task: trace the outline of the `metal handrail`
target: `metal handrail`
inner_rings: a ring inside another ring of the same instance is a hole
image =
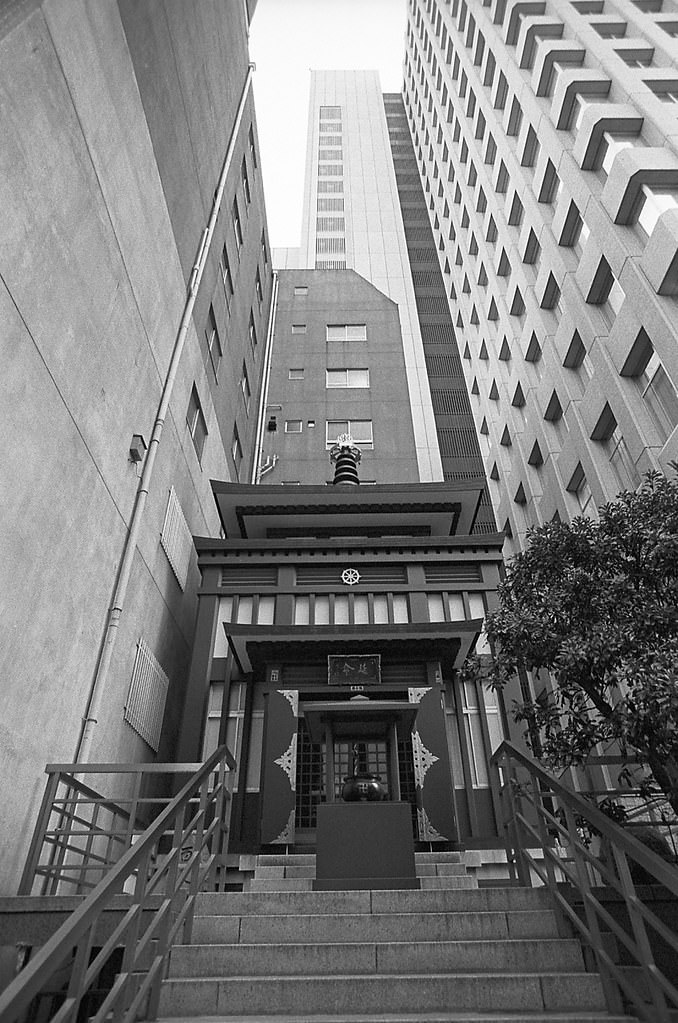
[[[591,952],[602,981],[610,1012],[621,1013],[628,1005],[639,1018],[650,1023],[670,1023],[672,1011],[678,1008],[678,987],[657,965],[652,938],[657,935],[678,958],[678,937],[638,895],[628,861],[636,863],[674,898],[678,898],[678,871],[654,853],[588,801],[543,769],[539,763],[506,740],[493,754],[492,761],[502,776],[500,788],[507,858],[512,879],[523,886],[546,885],[557,908],[562,911]],[[645,995],[626,970],[615,961],[601,935],[606,928],[621,944],[643,976],[646,989]],[[626,927],[609,912],[595,891],[601,882],[622,898],[627,917]],[[601,847],[611,855],[611,863],[591,850],[591,834],[599,836]],[[583,916],[576,910],[572,896],[576,891],[583,907]],[[538,849],[543,859],[534,856]]]
[[[93,1023],[101,1023],[110,1017],[117,1023],[132,1023],[143,1009],[147,1019],[155,1019],[169,948],[181,933],[182,941],[190,941],[195,898],[204,885],[213,890],[224,890],[225,878],[227,824],[225,818],[236,764],[228,748],[224,744],[197,770],[160,814],[48,941],[0,996],[0,1020],[4,1023],[18,1022],[35,997],[41,994],[57,970],[70,961],[69,979],[63,1002],[50,1017],[52,1023],[76,1023],[78,1011],[113,952],[122,947],[122,963],[112,987],[96,1011],[88,1013]],[[134,878],[134,892],[121,919],[97,953],[96,928],[104,911],[118,905],[127,878]],[[156,859],[159,844],[166,835],[172,834],[171,848]],[[181,863],[181,851],[191,839],[192,851],[186,863]]]

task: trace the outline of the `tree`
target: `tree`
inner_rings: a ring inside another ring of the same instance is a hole
[[[652,471],[636,493],[624,492],[600,510],[599,522],[581,516],[569,524],[554,522],[529,531],[527,548],[510,561],[499,591],[499,607],[487,618],[486,631],[494,652],[492,663],[481,668],[484,677],[495,688],[504,686],[520,669],[549,671],[551,682],[536,700],[515,704],[515,717],[528,723],[528,741],[538,733],[541,756],[555,768],[580,764],[597,744],[616,740],[623,756],[645,765],[678,814],[678,482]]]

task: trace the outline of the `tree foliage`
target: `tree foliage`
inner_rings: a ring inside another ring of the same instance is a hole
[[[581,763],[596,744],[616,740],[623,755],[641,760],[678,813],[678,483],[658,473],[649,473],[638,492],[626,492],[600,510],[599,522],[581,516],[570,523],[551,523],[529,531],[527,547],[508,564],[505,580],[500,587],[498,608],[488,617],[486,629],[495,654],[491,667],[483,669],[491,684],[500,688],[520,670],[548,670],[553,684],[545,687],[538,699],[515,706],[516,718],[529,722],[533,738],[538,733],[542,756],[557,767]]]

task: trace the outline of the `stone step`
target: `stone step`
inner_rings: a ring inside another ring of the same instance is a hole
[[[439,941],[374,943],[278,944],[237,944],[176,946],[171,953],[169,976],[175,978],[245,975],[253,976],[309,974],[316,975],[349,974],[381,974],[504,971],[534,973],[563,971],[574,972],[584,969],[580,943],[573,939],[542,939],[537,940]]]
[[[315,853],[269,853],[256,855],[255,861],[257,866],[284,866],[288,864],[301,865],[315,865],[316,857]],[[464,863],[464,853],[457,851],[442,851],[440,852],[415,852],[415,860],[416,864],[427,863]]]
[[[251,892],[291,892],[295,891],[300,892],[312,891],[313,880],[311,877],[291,878],[261,878],[255,875],[255,877],[248,880],[244,883],[244,891]]]
[[[306,892],[231,892],[198,894],[196,902],[196,915],[212,916],[225,915],[241,916],[260,913],[267,915],[282,914],[385,913],[470,912],[548,909],[551,905],[549,895],[545,889],[511,888],[493,888],[430,891],[420,890],[405,890]]]
[[[196,944],[230,944],[234,943],[279,944],[317,943],[326,944],[353,942],[375,943],[400,941],[405,935],[409,941],[502,940],[509,938],[557,938],[558,932],[555,914],[548,910],[528,910],[515,912],[415,913],[356,914],[348,913],[311,914],[295,915],[290,914],[231,916],[199,916],[195,918],[192,939]]]
[[[523,1013],[503,1012],[487,1014],[483,1012],[405,1013],[353,1014],[343,1013],[339,1016],[304,1014],[301,1021],[298,1014],[270,1015],[259,1013],[255,1017],[240,1015],[236,1016],[220,1013],[217,1023],[285,1023],[635,1023],[629,1016],[615,1016],[604,1013],[580,1011],[573,1013],[564,1012],[546,1013],[530,1013],[529,1018]],[[171,1023],[216,1023],[213,1017],[199,1016],[174,1016]],[[164,1023],[171,1017],[165,1017],[157,1022]]]
[[[260,854],[256,856],[256,866],[284,866],[288,864],[303,865],[311,865],[315,867],[316,858],[315,854],[298,854],[300,853],[286,854],[281,853],[279,854]]]
[[[469,875],[449,875],[447,876],[424,876],[420,878],[420,885],[422,890],[429,889],[453,889],[457,890],[462,889],[478,889],[477,880],[473,877]]]
[[[436,862],[416,861],[416,873],[418,877],[429,876],[466,875],[467,871],[465,864],[454,861]]]
[[[600,978],[592,973],[527,974],[489,973],[370,975],[294,976],[244,976],[227,978],[170,979],[163,984],[159,1013],[165,1016],[237,1014],[251,1015],[268,1012],[274,1004],[278,1012],[306,1015],[323,1012],[333,1015],[348,1013],[445,1012],[451,1004],[459,1010],[482,1012],[494,1011],[534,1013],[548,1011],[605,1010],[605,1003]]]
[[[308,877],[286,878],[260,878],[256,876],[244,882],[244,892],[288,892],[292,891],[303,892],[313,890],[313,878]],[[469,875],[451,875],[442,877],[432,876],[420,878],[421,889],[477,889],[477,880]],[[404,890],[393,887],[387,890]]]
[[[315,878],[316,873],[315,864],[300,864],[292,863],[284,865],[257,865],[254,876],[257,879],[282,878]]]

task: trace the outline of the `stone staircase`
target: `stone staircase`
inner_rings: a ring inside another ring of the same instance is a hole
[[[548,1023],[629,1023],[629,1018],[607,1015],[600,977],[585,971],[579,942],[561,935],[545,891],[516,888],[479,888],[457,853],[417,853],[415,862],[422,890],[311,891],[316,859],[311,854],[258,856],[256,870],[242,893],[207,894],[199,896],[191,946],[175,946],[161,997],[160,1016],[173,1021],[212,1017],[225,1021],[247,1018],[280,1023],[434,1023],[527,1021]]]

